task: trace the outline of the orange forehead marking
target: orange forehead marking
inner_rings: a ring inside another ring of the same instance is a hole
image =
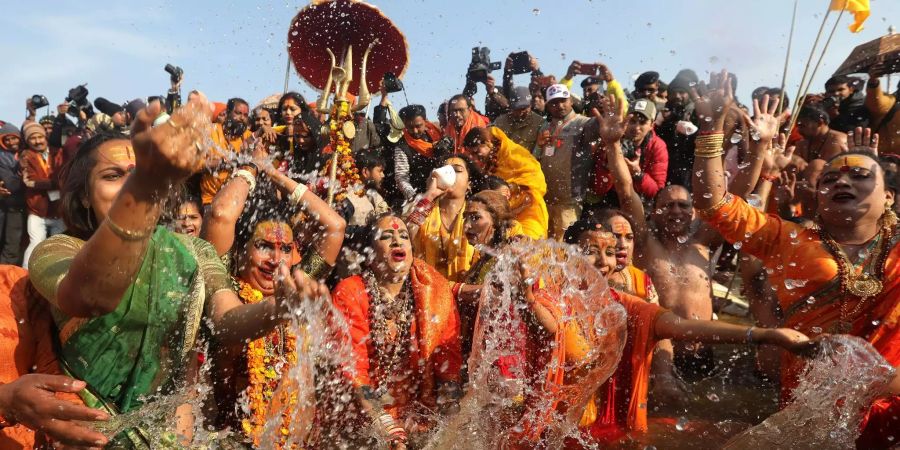
[[[266,221],[257,225],[256,229],[253,236],[253,240],[262,240],[268,242],[293,244],[293,239],[292,232],[287,224],[270,221]]]
[[[847,155],[833,160],[828,166],[828,170],[839,171],[844,172],[848,171],[852,168],[859,168],[870,169],[869,164],[867,164],[867,158],[857,155]]]

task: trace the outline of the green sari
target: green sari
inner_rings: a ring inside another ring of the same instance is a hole
[[[184,386],[196,356],[194,348],[206,300],[221,290],[231,289],[227,273],[210,245],[202,240],[172,233],[159,226],[151,239],[135,280],[125,293],[116,310],[106,315],[90,318],[69,318],[57,308],[57,289],[84,242],[70,236],[56,235],[38,245],[31,260],[31,280],[37,289],[53,306],[53,316],[59,331],[59,358],[64,368],[74,377],[85,381],[88,385],[82,396],[87,406],[103,409],[114,415],[132,411],[142,406],[145,397],[160,393],[169,395]],[[114,442],[113,448],[148,448],[149,441],[141,430],[133,428],[120,434]]]

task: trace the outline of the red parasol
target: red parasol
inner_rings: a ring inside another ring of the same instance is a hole
[[[402,76],[408,64],[408,50],[405,38],[396,26],[374,6],[358,0],[317,0],[302,9],[292,21],[288,37],[290,57],[299,75],[319,91],[324,88],[331,66],[331,60],[325,49],[330,48],[337,58],[337,64],[341,64],[345,49],[352,44],[353,50],[353,80],[348,92],[359,95],[360,67],[363,54],[369,44],[377,39],[368,60],[366,77],[369,92],[377,92],[384,73],[391,72]]]

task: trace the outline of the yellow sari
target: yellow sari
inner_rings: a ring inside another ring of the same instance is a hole
[[[496,127],[489,127],[494,139],[500,140],[500,146],[497,152],[497,165],[492,174],[503,179],[508,183],[515,184],[528,189],[533,202],[516,216],[516,220],[521,224],[523,234],[535,239],[547,239],[549,216],[544,198],[547,190],[547,185],[540,164],[530,152],[507,137],[503,131]],[[520,192],[509,201],[511,209],[515,209],[525,201],[525,192]]]
[[[420,227],[413,241],[414,255],[438,270],[448,281],[457,282],[464,280],[467,272],[471,266],[475,249],[468,242],[463,231],[463,214],[466,208],[464,204],[448,230],[443,225],[439,207],[434,207]]]

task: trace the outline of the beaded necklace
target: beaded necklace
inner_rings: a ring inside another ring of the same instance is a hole
[[[413,298],[409,277],[407,277],[398,295],[391,301],[386,300],[382,294],[381,288],[374,275],[371,271],[365,271],[362,276],[371,299],[369,309],[370,338],[374,348],[374,356],[379,370],[386,375],[399,372],[409,352],[412,321],[414,317],[413,306]],[[387,389],[384,382],[378,390],[382,391]]]

